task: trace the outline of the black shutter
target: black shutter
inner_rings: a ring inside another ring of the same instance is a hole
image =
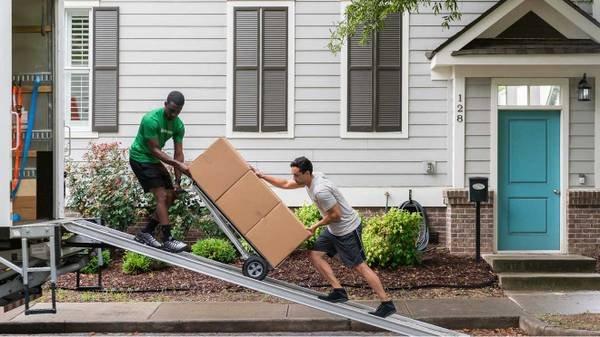
[[[287,9],[270,9],[263,9],[262,50],[262,108],[261,129],[265,132],[287,131],[287,96],[288,86],[287,82],[288,44],[288,36]]]
[[[398,13],[390,15],[386,18],[384,30],[378,33],[377,44],[376,101],[376,119],[375,131],[384,132],[397,131],[401,131],[401,95],[402,91],[401,80],[401,50],[402,46],[401,41],[401,15]]]
[[[118,70],[119,64],[119,9],[116,7],[98,7],[93,10],[94,21],[93,34],[94,47],[93,54],[93,93],[92,130],[99,132],[118,132],[118,108],[119,74]]]
[[[252,9],[241,8],[235,10],[234,23],[234,96],[233,131],[259,132],[259,107],[258,103],[259,81],[259,59],[258,55],[259,31],[259,9]]]
[[[360,131],[364,132],[373,131],[373,44],[371,40],[365,45],[360,45],[359,41],[362,35],[362,29],[359,29],[354,36],[349,39],[348,50],[348,131]]]
[[[385,23],[385,28],[375,35],[374,43],[370,42],[362,47],[359,43],[362,33],[362,29],[357,30],[356,34],[348,40],[348,131],[355,132],[382,132],[401,131],[402,119],[401,102],[402,84],[401,68],[402,60],[402,33],[401,14],[397,13],[387,16]]]

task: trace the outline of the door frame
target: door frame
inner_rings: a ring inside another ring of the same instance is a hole
[[[568,237],[567,232],[566,209],[567,196],[569,185],[569,108],[570,89],[568,78],[491,78],[491,90],[490,151],[490,189],[497,191],[494,194],[493,221],[494,235],[494,251],[498,253],[566,253],[568,250]],[[548,250],[506,251],[498,251],[498,174],[498,124],[499,110],[511,110],[560,111],[560,216],[560,250]],[[555,106],[503,106],[499,109],[497,89],[498,85],[558,85],[560,88],[560,99],[561,105]]]

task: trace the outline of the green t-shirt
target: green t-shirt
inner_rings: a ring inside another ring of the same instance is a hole
[[[157,163],[161,161],[153,156],[147,143],[151,139],[157,140],[160,148],[162,149],[167,141],[172,138],[175,143],[182,143],[185,131],[184,125],[179,117],[173,120],[168,120],[164,115],[164,108],[159,108],[146,113],[143,117],[136,137],[130,149],[130,159],[144,163]]]

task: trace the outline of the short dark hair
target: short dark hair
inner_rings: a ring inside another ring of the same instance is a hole
[[[178,106],[183,106],[185,102],[185,100],[184,96],[181,92],[177,91],[172,91],[168,94],[167,99],[167,103],[171,102]]]
[[[305,157],[303,156],[302,156],[295,159],[290,163],[290,167],[296,167],[302,172],[300,173],[305,173],[307,170],[311,175],[313,172],[313,166],[311,161]]]

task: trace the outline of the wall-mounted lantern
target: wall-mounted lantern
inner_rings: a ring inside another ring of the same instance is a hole
[[[591,87],[587,81],[585,72],[583,76],[578,85],[578,101],[591,101]]]

